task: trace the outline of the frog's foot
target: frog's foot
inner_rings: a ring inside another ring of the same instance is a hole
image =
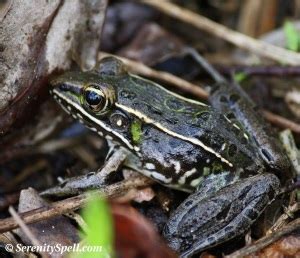
[[[43,196],[48,196],[46,197],[54,196],[59,197],[65,196],[69,196],[83,193],[84,191],[94,189],[98,189],[107,185],[109,180],[108,179],[111,174],[117,171],[120,166],[121,166],[129,153],[126,149],[122,148],[115,148],[110,151],[106,158],[104,166],[96,172],[91,172],[85,175],[82,175],[77,177],[73,177],[66,180],[59,185],[48,189],[40,193]]]
[[[220,244],[234,238],[247,232],[252,224],[259,216],[270,202],[274,200],[279,191],[280,187],[279,179],[274,174],[263,174],[239,181],[229,186],[223,188],[215,193],[201,200],[201,190],[189,196],[176,210],[172,215],[164,230],[164,235],[171,247],[175,250],[181,253],[181,257],[189,257],[203,250]]]

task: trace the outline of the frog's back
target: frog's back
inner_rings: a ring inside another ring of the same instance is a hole
[[[147,123],[153,124],[155,128],[165,134],[182,140],[193,145],[212,156],[217,160],[224,164],[225,167],[230,168],[237,169],[237,166],[246,169],[251,166],[252,171],[255,166],[260,167],[260,162],[250,142],[247,133],[242,129],[240,125],[234,124],[227,118],[210,107],[200,102],[184,98],[165,89],[158,85],[136,76],[129,75],[118,81],[117,86],[118,98],[118,104],[125,108],[130,113],[132,113]]]

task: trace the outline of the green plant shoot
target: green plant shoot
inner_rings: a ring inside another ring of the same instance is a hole
[[[82,216],[87,225],[86,235],[84,237],[83,241],[82,246],[100,246],[102,251],[90,252],[86,252],[78,253],[72,257],[89,258],[101,258],[105,258],[112,257],[113,247],[113,223],[109,208],[107,202],[102,198],[98,195],[94,194],[90,194],[88,203],[87,204],[82,211]]]
[[[286,41],[286,48],[292,51],[293,51],[297,52],[299,49],[299,45],[300,39],[299,34],[297,30],[293,24],[292,22],[286,21],[284,24],[284,30]]]

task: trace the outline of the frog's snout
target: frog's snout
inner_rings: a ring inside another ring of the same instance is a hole
[[[52,91],[52,93],[59,93],[64,95],[68,94],[75,95],[80,95],[82,87],[81,83],[76,83],[70,79],[72,79],[72,77],[70,76],[67,75],[69,74],[64,74],[60,76],[58,76],[56,77],[51,79],[50,82],[51,87],[50,92]]]

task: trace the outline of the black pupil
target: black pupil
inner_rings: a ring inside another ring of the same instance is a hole
[[[102,102],[103,97],[96,93],[97,92],[91,91],[86,91],[86,101],[89,105],[93,106],[98,105]]]

